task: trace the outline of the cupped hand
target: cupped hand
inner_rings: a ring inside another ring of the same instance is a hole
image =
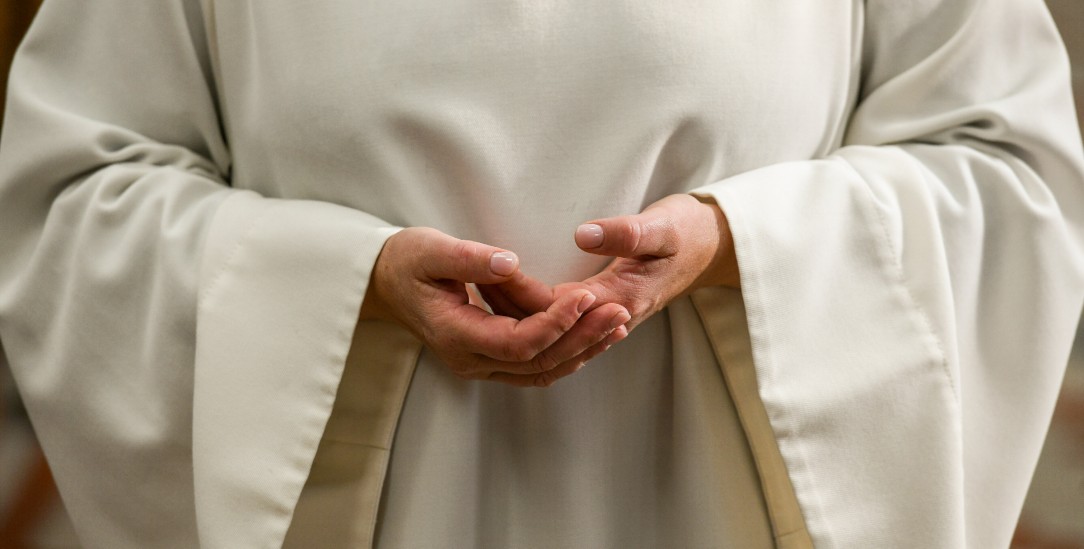
[[[432,228],[407,228],[389,238],[375,264],[360,316],[361,320],[376,319],[399,323],[418,337],[459,377],[467,379],[486,379],[521,386],[547,386],[579,369],[584,363],[627,335],[624,325],[631,317],[619,303],[596,304],[597,298],[588,288],[569,288],[536,311],[514,317],[490,313],[470,303],[466,284],[497,285],[522,277],[515,254],[484,244],[454,238]]]
[[[619,304],[629,311],[631,318],[626,327],[629,331],[679,297],[702,287],[716,285],[739,287],[738,268],[727,221],[720,208],[713,203],[704,203],[689,195],[671,195],[651,205],[639,214],[589,221],[578,228],[575,235],[576,246],[589,253],[615,257],[602,272],[583,281],[566,283],[550,288],[520,273],[499,284],[478,287],[496,312],[522,318],[585,290],[598,298],[593,306]]]

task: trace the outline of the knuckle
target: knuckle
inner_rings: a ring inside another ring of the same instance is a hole
[[[567,307],[557,313],[552,322],[553,328],[562,333],[566,332],[572,328],[579,319],[581,315],[575,307]]]
[[[587,351],[583,357],[583,361],[579,367],[581,367],[589,361],[595,358],[607,350],[611,346],[605,338]]]
[[[664,244],[670,244],[678,241],[681,235],[674,222],[673,218],[669,217],[665,217],[656,221],[651,228],[660,238]]]
[[[485,381],[493,382],[507,385],[516,386],[522,385],[522,382],[517,380],[513,377],[509,376],[501,376],[499,372],[492,372],[478,378],[479,379]]]
[[[395,240],[389,239],[389,244],[393,244],[402,248],[404,252],[416,255],[421,250],[426,250],[430,252],[439,252],[445,248],[450,237],[435,229],[427,227],[411,227],[397,233],[392,238],[398,237],[402,234],[401,238]]]
[[[547,352],[542,352],[537,354],[534,358],[530,360],[532,367],[540,374],[548,373],[555,369],[560,363]]]
[[[682,237],[672,217],[668,216],[649,220],[640,226],[640,236],[639,247],[644,249],[642,254],[658,257],[667,257],[673,255],[680,246]]]
[[[437,355],[446,366],[448,370],[461,379],[468,379],[473,373],[475,369],[473,361],[468,358],[458,355],[445,355],[437,352]]]
[[[459,258],[470,258],[472,250],[469,241],[463,240],[456,240],[452,245],[451,250],[451,254]]]
[[[630,251],[635,251],[639,249],[641,237],[643,232],[640,223],[633,221],[629,221],[618,226],[617,234],[620,246]]]
[[[505,360],[513,362],[524,362],[532,359],[535,353],[525,344],[521,340],[515,339],[506,339],[502,341],[500,352]]]
[[[601,343],[611,334],[616,330],[607,326],[603,326],[596,335],[595,342],[596,340],[596,345]]]
[[[558,376],[551,371],[546,371],[538,374],[534,377],[534,386],[541,388],[551,387],[558,379]]]
[[[469,272],[474,256],[474,249],[470,242],[463,240],[458,240],[452,245],[451,254],[460,272],[464,273]]]
[[[402,232],[410,231],[420,238],[433,239],[439,239],[443,236],[443,233],[434,228],[428,227],[413,227],[405,229]]]

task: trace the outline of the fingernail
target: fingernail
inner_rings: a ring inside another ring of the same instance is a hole
[[[602,245],[604,237],[603,230],[601,226],[594,224],[583,224],[578,227],[576,231],[575,238],[577,245],[584,249],[591,249],[596,248]]]
[[[578,313],[582,313],[586,311],[596,300],[596,296],[590,293],[583,296],[578,304],[577,309]]]
[[[491,255],[490,266],[492,272],[500,276],[507,276],[512,274],[517,268],[517,258],[515,254],[511,252],[496,252]]]
[[[611,318],[610,324],[610,329],[614,330],[628,322],[631,318],[630,314],[624,311],[623,311]]]
[[[623,326],[614,330],[610,335],[605,338],[604,343],[604,349],[607,349],[618,342],[624,339],[628,334],[627,329]]]

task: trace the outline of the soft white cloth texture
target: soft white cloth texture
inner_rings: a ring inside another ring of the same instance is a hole
[[[0,338],[81,539],[90,547],[271,547],[281,545],[331,409],[372,264],[395,227],[424,225],[517,251],[525,271],[552,283],[589,276],[606,262],[572,250],[571,231],[583,220],[634,212],[672,192],[711,194],[728,214],[737,248],[759,389],[817,547],[1007,547],[1040,448],[1084,296],[1084,170],[1062,46],[1041,0],[957,0],[786,2],[433,2],[405,3],[103,0],[47,0],[15,60],[0,152]]]

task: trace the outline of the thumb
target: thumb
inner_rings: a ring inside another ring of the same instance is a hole
[[[466,283],[470,282],[482,284],[497,284],[507,281],[517,272],[519,265],[518,257],[512,252],[473,241],[461,240],[442,234],[432,248],[430,253],[422,265],[424,274],[434,280],[454,280]]]
[[[640,214],[616,217],[592,221],[579,226],[575,234],[575,241],[582,250],[590,253],[607,256],[632,258],[644,256],[665,257],[675,254],[678,246],[676,230],[672,219],[662,209],[650,209]]]

